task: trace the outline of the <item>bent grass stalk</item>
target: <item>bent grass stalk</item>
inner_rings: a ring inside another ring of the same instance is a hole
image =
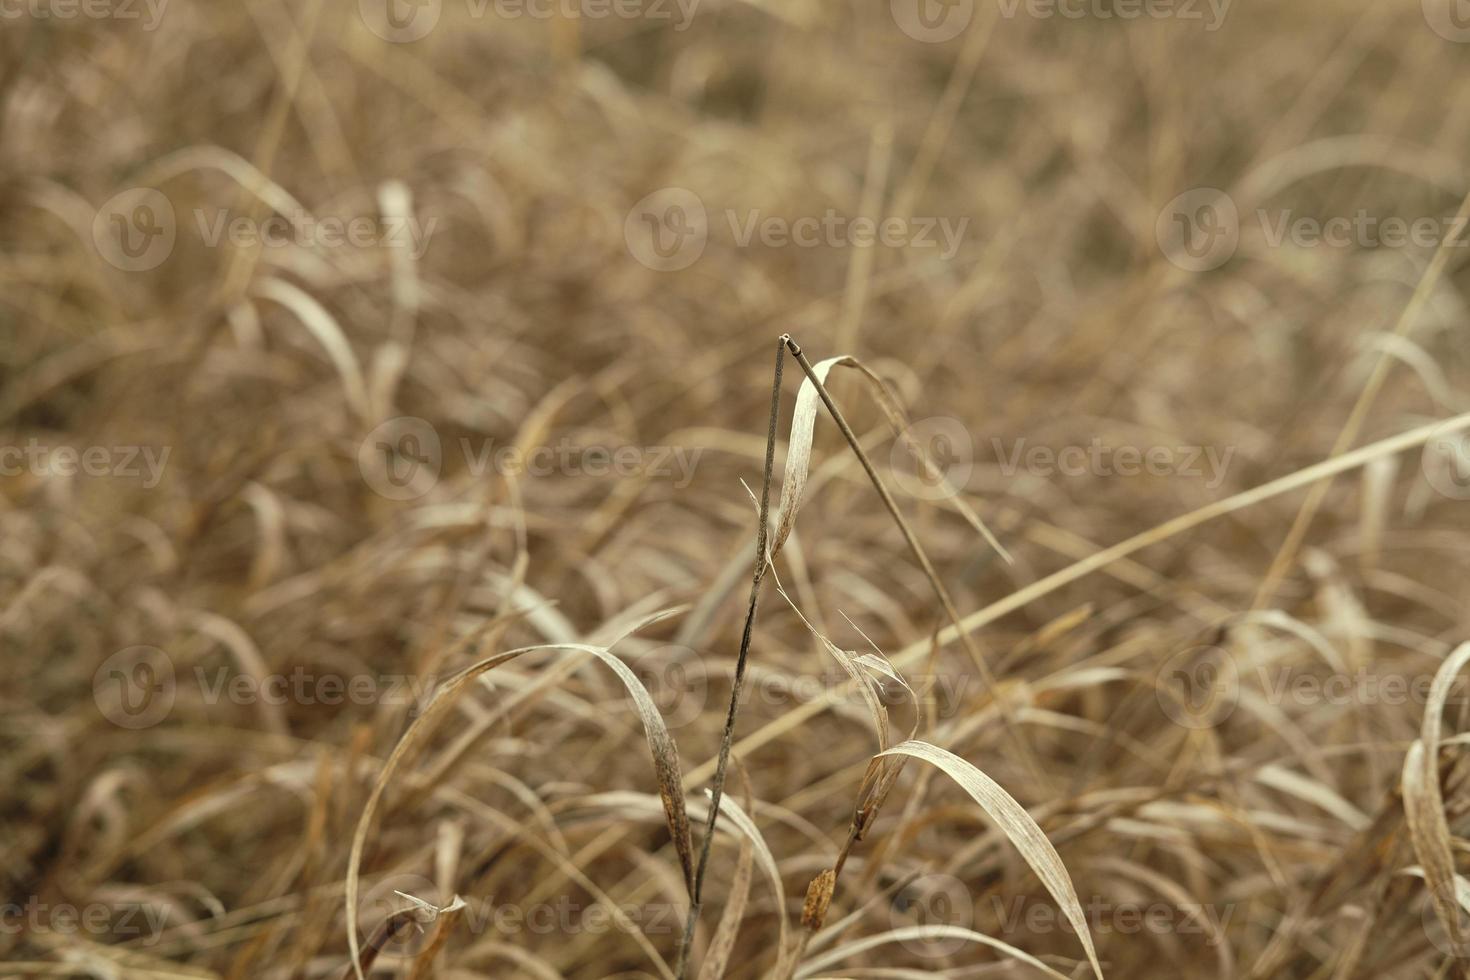
[[[888,512],[901,532],[910,551],[918,562],[941,604],[953,628],[959,632],[964,646],[987,688],[996,699],[1009,734],[1020,757],[1038,784],[1045,790],[1052,788],[1050,779],[1021,733],[1008,700],[999,689],[996,680],[971,633],[960,628],[961,618],[949,592],[909,524],[901,512],[846,419],[800,347],[787,335],[784,342],[803,370],[866,473]]]

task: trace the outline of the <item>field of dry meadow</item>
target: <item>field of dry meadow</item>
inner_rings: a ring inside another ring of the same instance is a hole
[[[0,977],[275,980],[986,978],[1464,978],[1470,962],[1470,2],[1433,0],[0,0]]]

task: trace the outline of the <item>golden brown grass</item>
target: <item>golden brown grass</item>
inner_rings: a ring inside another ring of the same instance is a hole
[[[1453,232],[1470,209],[1470,104],[1457,97],[1470,48],[1433,29],[1440,8],[1340,0],[1232,6],[1218,31],[1177,18],[1035,17],[986,0],[953,40],[909,38],[889,5],[704,1],[684,28],[656,18],[506,18],[446,0],[438,27],[413,44],[375,37],[355,3],[167,4],[155,31],[121,18],[36,16],[49,0],[0,24],[0,683],[5,713],[0,755],[0,978],[920,977],[1418,978],[1468,975],[1466,608],[1470,539],[1463,465],[1470,415],[1463,236],[1333,245],[1273,236],[1282,219],[1431,218]],[[740,243],[748,221],[827,213],[968,221],[955,246]],[[1198,186],[1224,189],[1239,211],[1239,246],[1219,268],[1191,273],[1159,238],[1171,200]],[[675,186],[706,209],[704,251],[683,269],[651,269],[634,203]],[[105,201],[146,186],[173,209],[176,243],[154,269],[118,268]],[[423,248],[325,240],[321,219],[419,229]],[[1091,447],[1163,450],[1164,469],[1130,474]],[[206,238],[234,220],[282,232],[281,242]],[[1027,453],[1081,449],[1079,473]]]

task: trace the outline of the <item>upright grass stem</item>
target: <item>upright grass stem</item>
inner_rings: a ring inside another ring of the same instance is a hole
[[[785,353],[790,340],[789,335],[781,335],[777,344],[756,540],[754,567],[748,605],[716,770],[712,781],[709,814],[698,857],[689,911],[675,969],[676,976],[683,980],[688,969],[688,956],[701,908],[703,884],[719,813],[747,660],[757,611],[760,589],[768,566],[767,555],[769,500]]]

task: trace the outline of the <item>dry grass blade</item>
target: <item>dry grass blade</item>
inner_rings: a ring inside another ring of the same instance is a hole
[[[686,883],[690,882],[691,862],[690,828],[683,795],[677,749],[652,698],[633,672],[606,648],[582,644],[549,644],[522,648],[497,654],[465,669],[444,683],[421,715],[414,720],[395,747],[374,784],[355,831],[346,879],[347,928],[351,961],[358,980],[365,980],[359,965],[356,912],[362,855],[366,839],[386,788],[411,751],[433,731],[437,722],[449,711],[466,685],[489,671],[526,654],[541,651],[578,652],[592,655],[612,669],[618,676],[635,701],[654,760],[655,772],[671,835],[683,867]]]
[[[1442,715],[1454,679],[1470,660],[1470,642],[1458,647],[1443,663],[1433,679],[1421,728],[1421,737],[1412,744],[1405,758],[1401,783],[1404,809],[1413,848],[1423,868],[1425,881],[1438,919],[1457,948],[1463,948],[1464,939],[1457,899],[1456,876],[1451,837],[1440,786],[1439,761]]]
[[[731,798],[724,795],[720,804],[723,814],[753,846],[756,856],[768,878],[778,905],[784,901],[784,890],[778,865],[764,837],[750,815]],[[787,917],[783,908],[778,910],[778,950],[786,949],[787,929]]]
[[[463,901],[459,899],[443,910],[434,924],[434,932],[426,946],[415,958],[408,980],[430,980],[434,975],[436,959],[447,943],[451,935],[464,907]]]
[[[686,887],[693,894],[693,872],[691,830],[685,806],[677,748],[663,721],[656,704],[633,672],[620,660],[603,651],[594,653],[613,669],[634,699],[637,710],[643,722],[649,746],[652,753],[662,802],[668,819],[670,832],[681,863]]]
[[[441,908],[411,895],[397,891],[398,896],[409,903],[409,907],[398,911],[385,918],[374,931],[360,953],[342,974],[342,980],[370,970],[381,953],[394,943],[431,925],[437,930],[427,947],[416,957],[409,980],[417,980],[426,975],[428,967],[448,936],[449,930],[465,906],[463,899],[456,895],[448,905]]]
[[[1069,584],[1136,553],[1214,519],[1250,508],[1266,501],[1366,465],[1378,459],[1422,447],[1437,438],[1447,438],[1470,430],[1470,413],[1466,413],[1418,427],[1306,467],[1279,478],[1190,511],[1108,547],[1028,585],[998,601],[965,617],[956,628],[947,628],[940,634],[941,643],[948,643]],[[895,663],[904,664],[924,650],[918,643],[894,656]]]
[[[1354,831],[1362,831],[1372,823],[1369,817],[1331,788],[1315,780],[1279,765],[1271,764],[1261,768],[1255,775],[1255,781],[1307,802],[1332,815]]]
[[[772,900],[780,907],[784,902],[785,893],[780,868],[766,839],[750,815],[728,795],[722,798],[721,805],[725,820],[717,827],[721,832],[749,843],[753,850],[754,858],[770,887]],[[582,801],[590,805],[624,809],[650,815],[659,812],[660,805],[649,795],[624,791],[597,794]],[[689,802],[689,811],[694,819],[708,818],[709,801],[696,799]],[[783,909],[778,916],[777,946],[785,949],[788,930],[787,918]]]
[[[875,373],[854,356],[841,355],[820,361],[810,367],[810,376],[799,388],[791,424],[775,535],[771,547],[772,557],[779,553],[794,527],[797,514],[802,504],[811,466],[811,455],[816,421],[821,413],[824,396],[818,384],[824,384],[833,369],[840,366],[852,368],[859,373],[895,435],[919,464],[931,482],[943,479],[939,469],[909,433],[906,414],[890,390]],[[960,492],[945,494],[945,499],[982,535],[989,545],[1009,563],[1013,560],[996,537],[966,502]]]
[[[1304,540],[1308,529],[1331,486],[1331,478],[1315,484],[1304,502],[1257,590],[1254,607],[1260,608],[1269,602]],[[1429,264],[1399,316],[1391,337],[1398,338],[1407,336],[1432,296],[1449,262],[1455,246],[1464,244],[1454,236],[1447,236],[1438,242]],[[1345,452],[1356,439],[1387,378],[1393,360],[1386,348],[1375,362],[1373,371],[1360,393],[1332,448],[1332,457]],[[1470,193],[1463,197],[1455,219],[1456,227],[1463,228],[1470,215]]]
[[[1052,789],[1050,779],[1021,730],[1010,702],[1003,695],[978,643],[968,631],[961,631],[960,615],[951,595],[926,551],[887,488],[840,409],[830,395],[821,376],[793,339],[787,336],[784,341],[807,376],[803,389],[810,384],[840,430],[901,534],[910,552],[921,568],[953,629],[960,632],[961,641],[987,689],[997,700],[1008,737],[1034,780],[1045,790]],[[793,520],[801,487],[794,487],[790,519],[783,515],[781,527]],[[783,505],[786,494],[783,486]]]
[[[941,939],[957,939],[986,946],[998,951],[1007,957],[1027,965],[1056,980],[1069,980],[1066,976],[1027,953],[1007,943],[976,931],[957,926],[938,924],[935,925],[903,927],[863,938],[833,949],[804,963],[795,975],[798,980],[807,980],[825,969],[861,953],[886,944]]]
[[[863,667],[887,673],[884,669],[887,665],[879,658],[870,657],[867,662],[847,651],[842,650],[812,625],[789,595],[778,584],[777,591],[799,618],[810,634],[839,665],[853,683],[857,684],[871,717],[879,743],[879,752],[889,747],[890,735],[890,721],[888,711],[882,701],[875,681]]]
[[[742,837],[728,900],[697,976],[697,980],[722,980],[729,962],[746,908],[752,875],[754,850],[750,839]]]
[[[1415,740],[1405,755],[1401,786],[1405,814],[1412,846],[1421,863],[1427,888],[1437,917],[1452,941],[1458,945],[1461,941],[1461,930],[1455,903],[1455,872],[1448,827],[1444,817],[1437,766],[1432,762],[1421,740]]]
[[[1028,813],[1001,787],[974,765],[946,750],[923,741],[907,741],[881,754],[887,756],[907,756],[928,762],[950,776],[979,804],[1017,848],[1060,907],[1082,943],[1096,976],[1101,980],[1103,975],[1086,917],[1068,873],[1054,847]]]
[[[317,300],[294,285],[282,279],[264,279],[255,289],[261,298],[273,301],[291,310],[323,348],[340,377],[349,407],[364,421],[369,420],[371,409],[367,384],[358,360],[340,326],[332,316]]]

